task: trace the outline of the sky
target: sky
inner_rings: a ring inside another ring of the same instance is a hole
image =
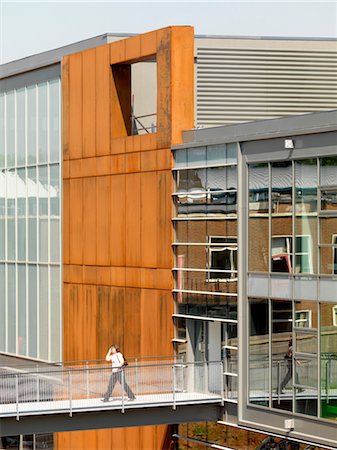
[[[337,0],[319,1],[280,1],[276,0],[264,1],[149,1],[104,1],[30,1],[0,0],[0,60],[1,64],[108,32],[114,33],[141,33],[171,25],[189,25],[194,26],[196,34],[204,35],[295,37],[337,38]]]

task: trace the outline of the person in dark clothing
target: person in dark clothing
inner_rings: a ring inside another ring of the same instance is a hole
[[[284,357],[286,359],[287,363],[287,372],[285,376],[280,385],[280,393],[283,393],[283,391],[285,387],[292,378],[293,376],[293,346],[292,339],[290,339],[288,344],[288,348],[286,353]],[[300,384],[299,378],[297,373],[295,369],[295,384],[298,385]],[[298,389],[298,392],[302,392],[304,390],[302,389]]]

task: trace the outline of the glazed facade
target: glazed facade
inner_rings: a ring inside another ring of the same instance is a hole
[[[336,444],[333,434],[334,424],[323,431],[323,425],[337,418],[337,324],[336,320],[337,298],[337,135],[335,131],[310,133],[310,127],[317,122],[317,126],[324,117],[318,114],[310,116],[303,116],[303,121],[283,119],[233,127],[222,127],[185,133],[186,144],[174,148],[175,208],[174,224],[175,228],[175,290],[176,349],[191,359],[209,361],[220,357],[223,361],[223,377],[224,397],[229,408],[237,401],[237,419],[239,424],[266,431],[270,427],[276,432],[285,427],[284,420],[292,418],[304,428],[296,437],[305,440],[311,438],[312,442]],[[322,430],[312,435],[312,419],[321,420]],[[231,423],[225,412],[224,422]]]

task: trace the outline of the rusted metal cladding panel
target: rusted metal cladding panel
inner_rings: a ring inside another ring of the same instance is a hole
[[[58,433],[56,441],[57,448],[72,449],[81,449],[117,450],[138,450],[142,448],[149,450],[167,449],[172,448],[172,426],[158,426],[150,427],[136,427],[124,429],[116,429],[111,434],[111,430],[87,431],[83,431],[67,433]]]
[[[171,27],[109,44],[67,56],[62,63],[63,115],[63,274],[63,354],[64,360],[104,359],[108,346],[117,341],[127,357],[172,354],[173,329],[171,316],[173,311],[172,286],[172,206],[171,145],[180,142],[182,130],[193,127],[193,29],[189,27]],[[157,132],[146,135],[130,136],[126,119],[130,112],[130,63],[155,57],[157,61]],[[82,448],[113,449],[122,448],[153,449],[167,448],[169,444],[169,427],[148,427],[144,429],[96,431],[58,434],[57,439],[59,449]]]

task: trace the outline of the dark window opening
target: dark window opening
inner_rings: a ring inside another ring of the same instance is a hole
[[[122,119],[124,123],[126,135],[130,136],[134,135],[149,134],[157,131],[157,66],[155,58],[154,57],[141,61],[137,61],[133,63],[117,64],[112,65],[112,73],[117,93]]]

